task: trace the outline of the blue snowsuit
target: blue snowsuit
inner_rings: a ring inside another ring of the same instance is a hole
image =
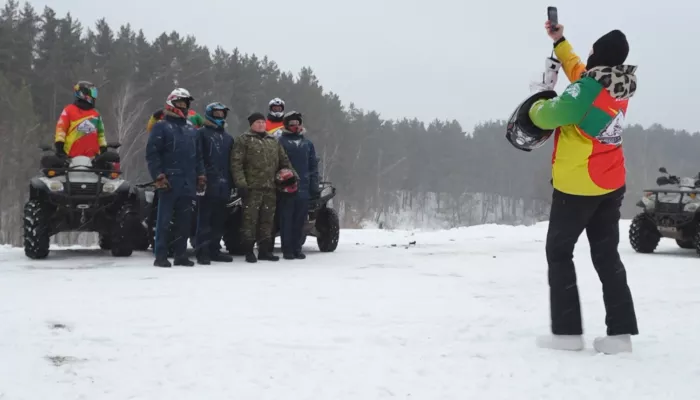
[[[297,255],[301,253],[302,243],[304,236],[303,228],[307,217],[310,198],[317,197],[319,189],[318,163],[314,146],[312,142],[304,137],[305,130],[295,133],[283,129],[278,139],[285,150],[292,166],[299,176],[297,195],[281,193],[278,208],[282,249],[283,254]]]
[[[151,177],[155,180],[161,173],[165,175],[170,185],[169,189],[159,189],[159,197],[154,251],[156,259],[167,259],[170,222],[175,217],[175,225],[173,229],[173,250],[175,258],[184,257],[190,232],[192,216],[192,204],[196,195],[197,177],[205,175],[201,152],[197,139],[197,131],[187,121],[187,120],[167,111],[165,118],[154,125],[149,135],[146,150],[146,159]]]
[[[206,194],[198,199],[197,231],[196,240],[197,254],[206,254],[212,257],[220,252],[220,242],[223,235],[226,218],[226,203],[228,202],[233,184],[230,165],[231,152],[233,145],[233,137],[222,128],[217,126],[205,120],[205,126],[199,130],[197,134],[200,147],[202,151],[203,159],[207,180]]]

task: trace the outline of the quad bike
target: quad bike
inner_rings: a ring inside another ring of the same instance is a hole
[[[143,244],[139,250],[146,250],[150,247],[155,247],[155,235],[157,216],[157,212],[159,197],[154,182],[149,182],[136,185],[138,189],[143,211],[141,217],[141,229],[138,235],[138,241]],[[240,225],[240,208],[241,200],[234,190],[227,205],[226,221],[226,226],[235,224]],[[190,236],[190,244],[194,249],[197,226],[197,202],[195,198],[192,203],[193,210],[192,214]],[[169,223],[171,227],[175,224],[174,220]]]
[[[110,250],[114,257],[127,257],[131,255],[134,247],[131,236],[138,224],[138,206],[136,194],[128,182],[121,178],[121,172],[119,168],[119,154],[108,151],[92,159],[85,156],[76,156],[69,160],[56,155],[52,146],[39,146],[42,151],[54,153],[41,157],[41,176],[30,179],[29,198],[24,207],[24,250],[27,257],[34,259],[43,259],[48,256],[50,237],[60,232],[98,232],[101,248]],[[109,144],[108,148],[115,149],[120,148],[120,143]]]
[[[667,189],[659,188],[645,190],[642,198],[636,205],[644,210],[633,218],[629,230],[629,240],[634,250],[640,253],[653,253],[662,237],[675,239],[678,246],[685,249],[695,249],[700,256],[700,174],[695,177],[680,177],[668,174],[666,168],[662,167],[658,170],[665,175],[658,177],[656,182],[658,186],[673,185]]]
[[[337,212],[328,206],[329,202],[336,194],[336,190],[330,182],[320,182],[320,197],[310,200],[308,219],[304,229],[305,235],[316,236],[320,252],[333,252],[337,247],[339,240],[339,220]],[[242,223],[242,200],[234,188],[227,204],[225,216],[226,220],[223,241],[227,251],[233,255],[245,255],[245,249],[241,239],[240,230]],[[152,183],[137,185],[143,188],[143,198],[149,201],[147,217],[143,221],[149,241],[153,245],[155,238],[155,224],[157,216],[157,206],[158,196]],[[194,199],[190,236],[190,245],[196,249],[197,209],[197,203]],[[276,218],[275,235],[279,237],[279,226]],[[172,226],[175,221],[170,221]]]
[[[304,237],[301,244],[304,244],[307,236],[316,236],[318,248],[322,252],[332,252],[336,250],[339,242],[339,234],[340,228],[338,212],[329,206],[329,202],[336,194],[336,188],[332,186],[332,182],[320,182],[319,187],[319,197],[310,200],[308,216],[304,228]],[[228,217],[230,222],[226,224],[227,229],[224,234],[223,240],[227,250],[231,254],[242,255],[246,252],[241,241],[240,232],[242,213],[240,202],[235,211]],[[275,237],[280,236],[279,225],[279,220],[276,215],[275,222]]]

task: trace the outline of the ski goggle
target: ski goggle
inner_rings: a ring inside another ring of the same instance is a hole
[[[93,86],[94,87],[85,87],[81,88],[76,86],[76,90],[78,90],[85,95],[90,97],[94,99],[98,98],[98,88]]]

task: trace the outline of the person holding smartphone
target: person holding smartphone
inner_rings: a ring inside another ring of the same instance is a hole
[[[592,263],[601,281],[606,312],[607,336],[596,338],[592,346],[599,352],[609,354],[632,351],[631,336],[639,333],[631,291],[627,282],[626,272],[618,251],[620,210],[625,191],[626,174],[622,144],[623,124],[629,101],[636,92],[636,66],[625,64],[630,49],[625,35],[619,30],[610,31],[595,42],[585,64],[575,53],[572,46],[564,37],[564,26],[546,21],[545,28],[554,45],[554,52],[571,84],[560,94],[553,98],[536,100],[524,115],[522,125],[542,130],[554,130],[555,139],[552,167],[552,184],[554,188],[546,244],[550,293],[551,329],[552,335],[538,337],[537,342],[540,347],[564,350],[580,350],[584,348],[580,303],[573,260],[574,246],[585,230],[590,246]]]

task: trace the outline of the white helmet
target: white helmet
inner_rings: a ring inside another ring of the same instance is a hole
[[[269,103],[269,114],[277,118],[282,118],[284,115],[285,102],[280,98],[273,98]],[[282,111],[272,111],[272,106],[278,106],[282,107]]]
[[[177,88],[171,92],[166,101],[166,110],[173,112],[181,116],[181,117],[186,118],[185,112],[174,105],[173,102],[180,100],[185,100],[187,104],[187,110],[190,106],[190,102],[194,100],[194,99],[186,89],[182,88]]]
[[[189,91],[183,88],[175,88],[170,94],[167,99],[166,103],[172,106],[172,101],[179,100],[185,100],[194,101],[194,98],[190,95]]]

